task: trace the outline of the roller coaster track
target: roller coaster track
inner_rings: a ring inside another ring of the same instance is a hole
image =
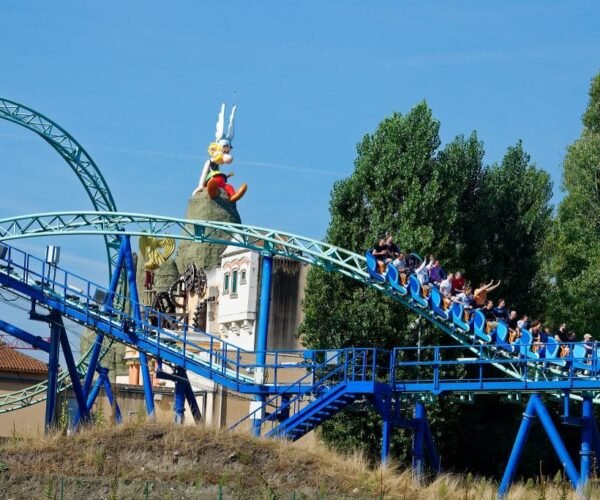
[[[62,127],[44,115],[22,104],[0,97],[0,118],[21,126],[35,133],[50,145],[67,163],[82,184],[95,210],[102,211],[112,211],[117,210],[111,191],[100,170],[91,157],[79,142]],[[20,391],[6,394],[0,397],[0,413],[15,410],[43,401],[45,397],[47,384],[44,382]],[[108,271],[109,277],[118,252],[118,242],[113,235],[104,235],[108,260]],[[91,348],[82,358],[78,366],[78,370],[83,373],[87,367],[88,358],[91,353]],[[69,387],[66,374],[61,374],[58,387],[63,390]],[[101,355],[102,358],[110,346],[106,346]]]
[[[395,300],[431,323],[477,355],[492,361],[495,355],[490,349],[474,346],[472,337],[446,321],[439,319],[430,309],[419,307],[409,297],[398,294],[386,283],[373,280],[368,273],[364,256],[317,240],[270,229],[231,223],[182,219],[151,215],[111,212],[58,212],[42,214],[26,215],[0,220],[0,241],[5,241],[44,236],[77,235],[111,235],[115,233],[137,236],[147,235],[193,241],[200,243],[212,243],[236,246],[267,254],[280,256],[320,267],[329,272],[334,272],[350,278]],[[512,378],[523,378],[523,363],[503,361],[491,364]]]
[[[89,197],[95,210],[100,211],[113,211],[117,210],[112,194],[100,170],[82,145],[62,127],[42,114],[30,108],[16,102],[0,97],[0,119],[4,119],[21,126],[35,133],[48,143],[66,162],[76,175]],[[109,276],[118,248],[118,242],[108,234],[105,238],[109,263]]]

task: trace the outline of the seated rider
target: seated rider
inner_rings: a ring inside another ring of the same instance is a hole
[[[388,233],[386,236],[385,247],[386,245],[387,256],[386,263],[390,263],[399,257],[400,251],[399,247],[394,243],[392,235]]]
[[[385,238],[381,237],[378,242],[372,250],[372,254],[375,258],[376,256],[378,271],[382,275],[385,271],[386,260],[388,259],[387,255],[387,251],[386,242]]]
[[[406,283],[407,274],[411,271],[410,270],[407,263],[405,253],[400,252],[398,256],[392,263],[392,264],[398,271],[400,278],[402,284]]]
[[[494,305],[492,300],[488,300],[485,306],[482,311],[486,320],[486,328],[487,334],[494,330],[497,326],[497,322],[496,317],[494,313]]]
[[[483,282],[480,284],[479,288],[476,289],[474,293],[474,298],[476,307],[480,308],[484,306],[486,302],[487,298],[487,293],[496,289],[501,283],[499,280],[495,285],[493,280],[487,284]]]
[[[493,312],[497,320],[508,321],[509,317],[509,313],[507,307],[506,309],[506,304],[505,299],[500,299],[498,303],[498,307],[494,308]]]

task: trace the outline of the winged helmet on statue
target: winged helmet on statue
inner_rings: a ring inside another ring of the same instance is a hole
[[[202,191],[205,187],[211,199],[215,199],[220,194],[221,190],[225,191],[231,202],[236,202],[243,197],[247,189],[247,184],[243,183],[237,190],[228,182],[228,178],[233,176],[233,172],[226,174],[220,171],[222,166],[231,164],[234,160],[231,154],[232,146],[232,141],[234,137],[234,124],[235,114],[237,106],[232,106],[227,133],[225,133],[225,116],[226,106],[223,102],[218,118],[215,135],[215,141],[209,145],[208,150],[210,157],[205,163],[200,177],[198,187],[192,192],[192,197]]]

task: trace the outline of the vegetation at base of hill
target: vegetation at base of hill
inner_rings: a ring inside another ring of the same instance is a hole
[[[286,442],[253,438],[245,434],[218,431],[200,426],[176,426],[172,424],[127,424],[116,427],[109,425],[91,427],[68,437],[61,433],[32,440],[10,439],[0,444],[0,497],[13,499],[48,498],[80,499],[84,498],[215,499],[219,498],[260,499],[337,499],[346,498],[369,499],[447,499],[478,500],[482,498],[495,498],[497,486],[494,482],[469,475],[463,476],[444,474],[421,485],[413,481],[410,471],[402,471],[394,467],[372,468],[359,455],[341,456],[321,446],[311,450],[305,450]],[[575,499],[576,495],[561,475],[551,478],[531,479],[510,489],[509,500],[546,498]],[[599,486],[591,484],[587,492],[592,499],[600,494]]]
[[[502,286],[490,298],[505,298],[509,307],[549,323],[554,329],[565,319],[581,337],[600,323],[600,167],[600,75],[593,81],[582,137],[570,147],[565,161],[563,186],[567,192],[555,218],[550,203],[552,188],[549,174],[535,165],[520,141],[508,148],[500,164],[483,165],[484,147],[476,133],[457,137],[442,148],[439,134],[440,124],[424,101],[405,115],[395,113],[383,120],[374,133],[366,135],[358,145],[353,174],[333,185],[330,204],[331,221],[326,236],[327,242],[361,253],[376,244],[377,238],[390,231],[401,250],[436,255],[448,272],[460,270],[476,288],[481,281],[502,280]],[[348,279],[313,267],[309,273],[304,305],[305,318],[299,333],[306,348],[322,348],[415,346],[420,337],[422,346],[451,344],[448,338],[393,301]],[[508,457],[524,406],[504,403],[497,397],[477,397],[475,406],[460,404],[448,397],[427,406],[445,469],[465,470],[498,477]],[[339,450],[362,450],[373,462],[379,457],[381,419],[371,407],[354,405],[323,425],[323,439]],[[543,456],[550,471],[560,468],[542,433],[536,430],[529,440],[521,471],[533,475],[539,468],[538,458]],[[392,456],[407,466],[410,455],[410,434],[398,429],[392,439]],[[575,442],[577,433],[566,430],[567,443]],[[413,407],[406,405],[408,416]]]

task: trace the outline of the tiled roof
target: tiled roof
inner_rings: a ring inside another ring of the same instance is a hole
[[[42,374],[48,372],[47,364],[32,357],[24,354],[16,350],[11,348],[4,343],[0,341],[0,372],[23,373],[37,373]]]

